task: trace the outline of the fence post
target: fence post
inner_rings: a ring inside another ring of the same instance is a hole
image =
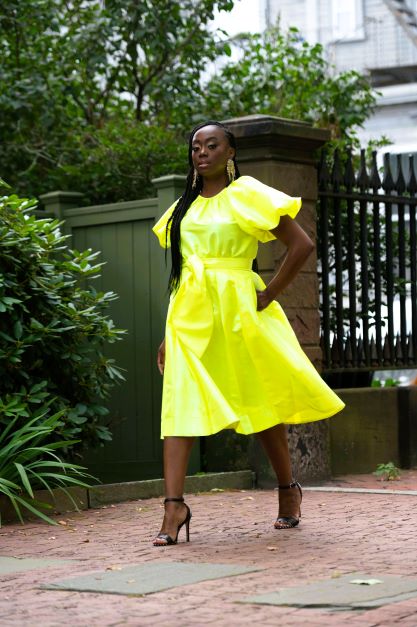
[[[237,157],[241,173],[254,176],[265,183],[294,196],[302,196],[303,207],[297,220],[316,244],[316,203],[318,196],[317,171],[317,149],[330,139],[329,130],[313,128],[310,124],[266,115],[253,115],[224,121],[237,138]],[[320,325],[319,310],[319,295],[317,269],[317,255],[313,253],[294,282],[279,298],[303,348],[316,367],[320,369],[322,360],[319,342]],[[292,452],[294,476],[302,480],[322,479],[330,475],[329,431],[327,421],[290,427],[289,439]],[[281,261],[284,249],[278,241],[260,247],[258,261],[261,274],[266,281],[272,276]],[[277,483],[258,444],[254,441],[251,457],[261,485]]]
[[[53,191],[39,196],[45,211],[45,212],[54,214],[56,218],[60,220],[64,218],[64,210],[82,206],[84,201],[84,196],[81,192],[59,191]]]
[[[182,175],[171,174],[153,179],[152,182],[157,191],[159,211],[159,217],[166,211],[179,196],[183,193],[185,185],[186,177]]]

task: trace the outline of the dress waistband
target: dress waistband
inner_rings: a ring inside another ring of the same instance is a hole
[[[168,316],[168,321],[179,340],[200,358],[206,349],[211,337],[214,322],[213,315],[213,306],[206,283],[206,272],[211,270],[250,271],[252,267],[253,258],[237,257],[202,257],[192,253],[184,262],[183,266],[186,270],[177,291],[172,297],[170,310]]]
[[[207,269],[241,270],[252,271],[253,258],[238,257],[198,257],[198,262],[202,264]],[[190,269],[194,268],[197,255],[193,255],[184,261],[184,267]]]

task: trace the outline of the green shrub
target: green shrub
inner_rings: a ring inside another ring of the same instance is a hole
[[[399,384],[399,380],[391,378],[388,378],[382,381],[378,379],[373,380],[371,384],[371,387],[379,388],[384,387],[397,387]]]
[[[382,480],[390,481],[395,480],[399,478],[401,474],[400,470],[397,468],[393,462],[384,463],[378,464],[376,471],[372,473]]]
[[[47,443],[66,440],[63,450],[68,458],[81,454],[83,448],[98,446],[111,439],[110,429],[102,422],[109,413],[105,403],[113,386],[124,379],[120,368],[101,352],[106,344],[120,340],[126,331],[116,328],[104,312],[110,302],[118,297],[114,292],[98,292],[89,283],[98,276],[102,263],[94,263],[99,252],[70,250],[65,243],[67,236],[61,233],[62,222],[54,219],[38,219],[32,214],[37,202],[11,195],[0,198],[0,429],[7,427],[13,422],[13,429],[20,429],[34,417],[37,408],[47,402],[46,416],[59,415],[47,437]]]
[[[46,189],[75,189],[83,194],[87,202],[94,203],[120,202],[126,200],[151,197],[155,196],[155,189],[151,181],[155,178],[171,173],[186,174],[188,170],[187,165],[187,146],[185,141],[172,131],[153,125],[139,124],[133,120],[120,116],[113,116],[101,129],[90,129],[87,135],[82,127],[78,132],[74,131],[71,136],[71,148],[65,156],[61,155],[60,167],[55,169]]]
[[[52,488],[61,488],[76,505],[66,487],[70,486],[89,487],[84,479],[92,479],[91,475],[84,473],[84,467],[62,461],[55,451],[73,445],[75,441],[59,441],[52,443],[46,443],[57,428],[64,410],[46,418],[49,403],[45,403],[30,420],[18,428],[18,416],[14,417],[0,433],[0,494],[10,500],[21,522],[23,523],[22,508],[52,524],[58,524],[41,510],[53,506],[37,501],[34,492],[34,488],[45,488],[52,493]]]

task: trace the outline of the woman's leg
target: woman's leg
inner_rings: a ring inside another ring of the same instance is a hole
[[[258,433],[257,435],[261,442],[275,472],[278,484],[287,485],[292,482],[292,476],[291,463],[288,445],[287,429],[285,424],[280,424]]]
[[[289,485],[293,481],[290,456],[289,452],[287,430],[286,425],[280,424],[257,434],[266,452],[277,477],[277,483],[282,486]],[[289,489],[279,490],[279,512],[278,517],[291,517],[298,518],[300,509],[301,496],[297,487]],[[279,527],[286,528],[287,524],[277,525]]]
[[[188,437],[177,437],[172,436],[164,438],[164,471],[165,497],[182,497],[184,488],[184,482],[194,438]],[[169,502],[165,504],[165,513],[160,533],[167,534],[175,539],[177,533],[178,525],[186,518],[187,511],[183,503],[179,502]],[[163,540],[159,541],[156,537],[155,541],[159,544],[166,544]]]

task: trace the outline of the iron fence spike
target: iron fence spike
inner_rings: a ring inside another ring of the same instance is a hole
[[[360,166],[357,179],[357,184],[359,188],[363,191],[369,188],[369,178],[366,165],[366,156],[365,149],[361,149],[360,160]]]
[[[351,150],[349,150],[345,166],[344,177],[344,184],[347,190],[351,191],[355,184],[355,175],[352,160],[352,155]]]
[[[416,169],[417,165],[415,162],[415,157],[412,153],[409,157],[409,175],[407,183],[406,188],[409,193],[413,195],[417,193],[417,186]]]
[[[345,340],[344,354],[345,356],[345,364],[349,366],[350,365],[351,366],[353,362],[352,359],[352,353],[351,338],[349,334],[348,334]]]
[[[378,171],[377,160],[377,153],[376,151],[372,151],[372,162],[370,178],[370,184],[374,191],[376,191],[381,188],[382,185],[380,176]]]
[[[341,185],[342,185],[343,181],[340,158],[339,149],[335,149],[334,155],[333,166],[331,176],[331,181],[333,185],[334,191],[339,191]]]
[[[397,178],[395,182],[395,189],[399,194],[403,194],[406,189],[405,179],[404,178],[402,166],[402,157],[399,153],[397,156]]]
[[[390,153],[384,153],[384,171],[382,184],[382,188],[388,193],[394,189],[394,181],[392,175],[390,161]]]
[[[328,165],[328,153],[324,150],[321,151],[318,177],[318,181],[319,189],[322,190],[326,189],[330,183],[331,177],[330,171]]]
[[[332,344],[331,349],[331,357],[332,365],[335,366],[339,365],[340,361],[339,351],[337,337],[336,339],[336,335],[334,335]]]

